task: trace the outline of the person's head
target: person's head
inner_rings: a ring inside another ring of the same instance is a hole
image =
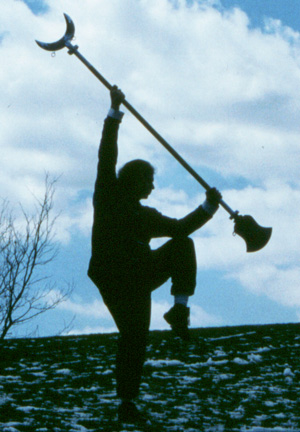
[[[150,194],[154,188],[154,169],[152,165],[148,162],[140,159],[136,159],[131,161],[127,163],[119,170],[118,175],[118,180],[120,185],[128,195],[138,200],[147,198]]]

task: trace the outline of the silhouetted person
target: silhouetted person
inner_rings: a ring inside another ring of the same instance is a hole
[[[122,402],[119,408],[119,421],[131,422],[138,421],[142,417],[132,401],[138,395],[145,355],[151,310],[151,292],[172,278],[171,294],[175,296],[175,304],[164,316],[176,334],[184,339],[188,339],[189,311],[187,305],[188,297],[194,294],[196,283],[196,261],[193,241],[188,236],[207,222],[218,208],[218,202],[222,195],[215,188],[208,190],[206,201],[194,211],[183,218],[178,220],[164,216],[155,209],[141,205],[140,200],[147,198],[153,189],[154,169],[148,162],[141,160],[134,160],[128,163],[116,174],[118,150],[117,144],[118,130],[123,114],[118,110],[124,98],[123,94],[115,85],[111,91],[111,108],[105,121],[100,147],[97,175],[93,200],[94,210],[94,219],[92,233],[92,254],[88,274],[99,290],[105,303],[113,317],[120,333],[116,364],[117,393]],[[150,239],[160,237],[172,238],[157,250],[151,250],[149,245]]]

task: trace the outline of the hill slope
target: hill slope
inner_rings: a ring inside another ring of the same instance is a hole
[[[251,431],[255,432],[270,431],[275,432],[300,431],[300,324],[232,327],[192,330],[193,341],[187,344],[174,337],[171,332],[151,332],[139,406],[146,411],[155,422],[157,431],[218,431]],[[115,398],[114,363],[117,334],[85,336],[6,340],[0,348],[0,431],[114,431],[117,402]]]

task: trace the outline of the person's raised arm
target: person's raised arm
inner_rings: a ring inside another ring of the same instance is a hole
[[[124,101],[125,97],[124,93],[116,86],[113,86],[110,92],[111,102],[111,110],[118,111],[122,102]]]
[[[113,86],[110,92],[111,104],[110,109],[104,123],[101,141],[99,149],[99,158],[98,163],[96,185],[95,183],[94,203],[97,199],[97,196],[100,189],[111,184],[116,180],[116,168],[118,153],[117,138],[118,140],[118,128],[124,114],[118,109],[125,97],[121,90],[117,86]]]

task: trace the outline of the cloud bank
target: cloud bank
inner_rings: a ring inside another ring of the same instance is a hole
[[[76,43],[82,53],[112,84],[117,83],[126,94],[129,101],[187,160],[197,171],[209,174],[208,182],[222,190],[225,201],[243,214],[252,214],[261,226],[273,226],[273,235],[269,245],[258,254],[246,255],[243,240],[231,236],[233,226],[222,209],[210,224],[195,235],[199,269],[217,270],[257,295],[264,295],[285,306],[300,308],[298,291],[300,254],[299,250],[300,186],[299,174],[300,34],[282,25],[280,21],[266,20],[265,28],[251,28],[246,14],[237,8],[226,10],[216,6],[219,2],[151,0],[87,0],[83,9],[81,0],[47,1],[47,13],[34,14],[24,2],[9,0],[0,4],[0,55],[4,60],[0,72],[1,99],[0,134],[2,152],[0,176],[0,195],[30,206],[32,199],[31,191],[41,194],[45,171],[60,177],[56,197],[56,208],[62,212],[57,237],[63,244],[69,242],[76,230],[88,238],[92,219],[91,195],[96,171],[95,160],[103,122],[109,103],[108,93],[76,58],[68,55],[65,49],[54,56],[35,45],[34,39],[52,42],[61,37],[65,30],[63,11],[71,16],[76,26]],[[130,114],[126,113],[120,132],[120,165],[131,158],[148,158],[157,168],[157,187],[149,203],[165,213],[177,217],[183,216],[203,201],[204,195],[182,169],[174,165],[171,157]]]

